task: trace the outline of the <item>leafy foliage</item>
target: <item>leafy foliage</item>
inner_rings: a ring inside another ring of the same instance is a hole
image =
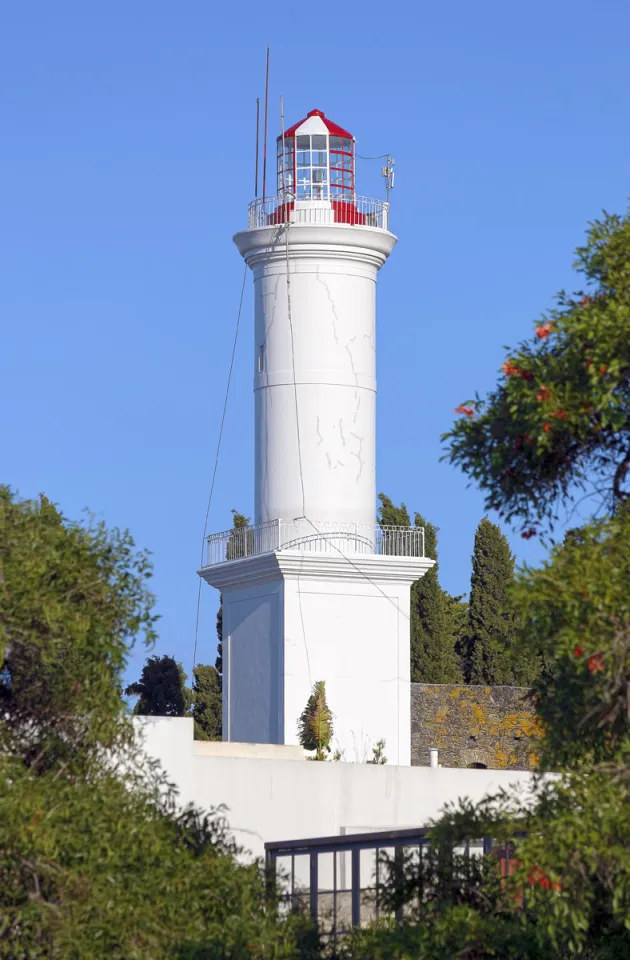
[[[129,685],[124,692],[128,696],[138,696],[139,698],[133,713],[140,715],[167,716],[183,716],[187,713],[190,698],[186,689],[186,677],[182,665],[169,655],[147,657],[139,680]]]
[[[593,288],[589,295],[559,296],[559,309],[544,317],[535,334],[536,343],[523,343],[503,365],[504,379],[486,402],[478,399],[457,409],[465,417],[448,436],[451,457],[485,490],[487,506],[525,524],[524,537],[551,526],[560,504],[569,502],[579,487],[596,486],[608,515],[569,532],[540,570],[525,569],[517,578],[513,596],[521,627],[517,641],[531,663],[541,656],[543,668],[533,682],[533,696],[543,730],[541,767],[557,776],[536,780],[530,796],[498,794],[476,805],[464,802],[446,812],[431,830],[433,845],[422,887],[412,870],[389,880],[390,895],[407,907],[404,924],[381,924],[360,933],[347,946],[346,957],[474,958],[620,960],[630,954],[630,511],[629,502],[630,428],[628,374],[630,370],[630,218],[608,216],[591,225],[586,246],[578,250],[578,265]],[[453,851],[466,840],[489,836],[512,851],[513,876],[501,876],[498,856],[483,857],[469,876]]]
[[[383,923],[360,933],[347,944],[346,957],[478,958],[507,957],[512,959],[574,957],[590,960],[618,960],[630,954],[630,720],[627,701],[630,688],[630,612],[627,586],[630,572],[630,517],[619,516],[592,524],[555,549],[542,570],[528,570],[519,575],[516,592],[519,613],[525,625],[521,643],[533,653],[543,647],[545,661],[553,666],[534,681],[538,713],[544,729],[542,764],[547,769],[561,772],[556,778],[536,781],[531,794],[500,793],[475,805],[466,801],[452,807],[431,827],[432,845],[421,862],[408,860],[402,875],[392,867],[385,885],[389,908],[405,907],[404,923]],[[456,852],[468,840],[476,840],[492,836],[496,853],[468,862]],[[513,876],[501,876],[500,855],[507,844],[512,851]]]
[[[92,523],[82,527],[68,522],[44,497],[38,502],[20,501],[5,488],[0,493],[0,634],[3,653],[0,678],[0,957],[9,960],[142,960],[312,956],[311,933],[298,916],[278,921],[275,910],[268,908],[263,874],[258,864],[242,865],[219,811],[204,815],[192,809],[181,810],[160,771],[138,751],[119,686],[131,644],[139,636],[151,643],[155,635],[154,601],[146,586],[151,567],[145,553],[136,551],[130,536]]]
[[[507,353],[501,383],[485,400],[478,397],[456,409],[463,417],[444,438],[448,443],[447,459],[461,467],[485,491],[487,508],[499,510],[509,522],[522,522],[522,536],[531,537],[547,523],[557,518],[558,505],[567,505],[581,489],[596,496],[609,512],[630,496],[630,216],[606,215],[589,226],[586,244],[577,250],[576,268],[585,276],[590,291],[557,295],[558,306],[542,315],[532,338]]]
[[[506,539],[496,525],[483,517],[476,531],[473,554],[468,626],[465,648],[465,674],[468,682],[474,684],[500,685],[505,684],[529,685],[537,672],[537,659],[525,657],[519,639],[519,624],[510,591],[514,581],[514,559]]]
[[[199,664],[193,669],[194,679],[192,693],[192,714],[194,721],[194,734],[196,740],[220,740],[222,736],[222,703],[220,679],[215,667],[208,665]]]
[[[438,577],[438,566],[437,562],[433,568],[411,586],[411,682],[430,683],[454,683],[461,680],[461,672],[455,647],[459,639],[462,622],[457,613],[461,598],[453,598],[440,587]],[[397,507],[384,494],[380,494],[379,525],[412,526],[406,504]],[[424,527],[425,553],[427,557],[437,560],[437,529],[416,512],[414,519],[415,527]]]
[[[330,751],[330,745],[334,730],[333,723],[333,715],[326,701],[325,681],[318,681],[314,683],[312,692],[298,722],[298,731],[300,743],[306,750],[315,752],[314,760],[322,761]]]
[[[129,730],[121,721],[120,676],[126,664],[129,643],[140,634],[148,644],[155,639],[156,618],[147,584],[151,571],[148,554],[136,551],[130,534],[107,530],[100,522],[83,526],[66,522],[55,506],[42,496],[38,502],[16,500],[10,489],[0,486],[0,717],[0,743],[4,752],[19,755],[24,763],[38,772],[60,764],[84,767],[104,746],[110,747],[128,738]]]

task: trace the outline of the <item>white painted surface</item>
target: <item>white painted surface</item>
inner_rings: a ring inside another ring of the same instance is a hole
[[[244,230],[233,238],[254,274],[255,300],[255,523],[305,516],[315,520],[374,524],[376,505],[375,468],[375,277],[397,240],[385,230],[340,224],[295,224]]]
[[[417,767],[376,766],[361,764],[204,756],[195,753],[192,720],[176,718],[136,718],[134,722],[144,737],[146,753],[160,761],[179,791],[182,803],[193,803],[206,810],[224,803],[228,808],[228,820],[237,840],[257,856],[263,855],[265,841],[278,841],[365,831],[424,826],[440,812],[446,802],[465,797],[477,802],[485,795],[514,784],[526,789],[533,777],[527,772]]]
[[[249,758],[258,759],[272,759],[304,762],[306,758],[306,753],[300,746],[265,743],[256,743],[229,741],[199,741],[195,740],[193,748],[195,755],[209,757]]]
[[[316,681],[325,680],[328,704],[334,715],[333,751],[339,749],[348,761],[362,762],[370,757],[377,742],[385,739],[385,753],[391,763],[403,766],[411,763],[409,585],[434,564],[425,558],[354,555],[351,562],[337,553],[322,554],[292,551],[279,551],[204,568],[199,573],[223,593],[223,730],[225,739],[292,744],[298,743],[298,721]]]

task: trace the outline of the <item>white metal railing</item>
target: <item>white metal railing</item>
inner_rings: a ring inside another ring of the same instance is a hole
[[[207,537],[207,565],[211,566],[250,556],[256,556],[280,550],[293,550],[305,552],[400,556],[424,557],[424,529],[419,527],[386,526],[376,526],[331,521],[311,522],[302,518],[294,521],[277,520],[257,525],[230,529]]]
[[[388,230],[389,202],[363,197],[344,198],[340,196],[324,199],[314,198],[299,200],[288,194],[256,199],[250,202],[248,210],[248,225],[250,229],[287,223],[313,224],[334,223],[355,226],[365,226]]]

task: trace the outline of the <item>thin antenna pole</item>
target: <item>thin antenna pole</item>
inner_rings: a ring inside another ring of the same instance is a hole
[[[286,202],[286,180],[285,151],[285,133],[284,110],[283,95],[280,98],[280,116],[281,124],[282,146],[282,156],[281,160],[282,164],[282,182],[283,202]]]
[[[256,135],[255,158],[255,198],[258,198],[258,183],[259,161],[259,131],[260,109],[260,98],[256,98]]]
[[[269,79],[269,65],[270,51],[267,45],[266,62],[265,100],[264,119],[263,152],[263,176],[262,185],[263,201],[266,197],[266,178],[267,156],[267,138],[268,116],[268,101]]]

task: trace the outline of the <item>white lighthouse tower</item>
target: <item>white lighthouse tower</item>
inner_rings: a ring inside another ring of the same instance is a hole
[[[409,589],[434,563],[424,557],[422,530],[379,527],[376,523],[375,430],[375,307],[377,274],[397,242],[388,228],[389,204],[355,195],[354,137],[315,109],[277,139],[277,194],[250,203],[248,227],[233,238],[253,274],[255,294],[254,389],[255,401],[255,518],[252,527],[209,536],[207,564],[199,574],[223,593],[223,735],[225,740],[297,744],[297,723],[315,681],[326,680],[327,701],[335,717],[335,744],[349,762],[365,760],[378,740],[384,739],[389,763],[410,764],[410,708]]]

